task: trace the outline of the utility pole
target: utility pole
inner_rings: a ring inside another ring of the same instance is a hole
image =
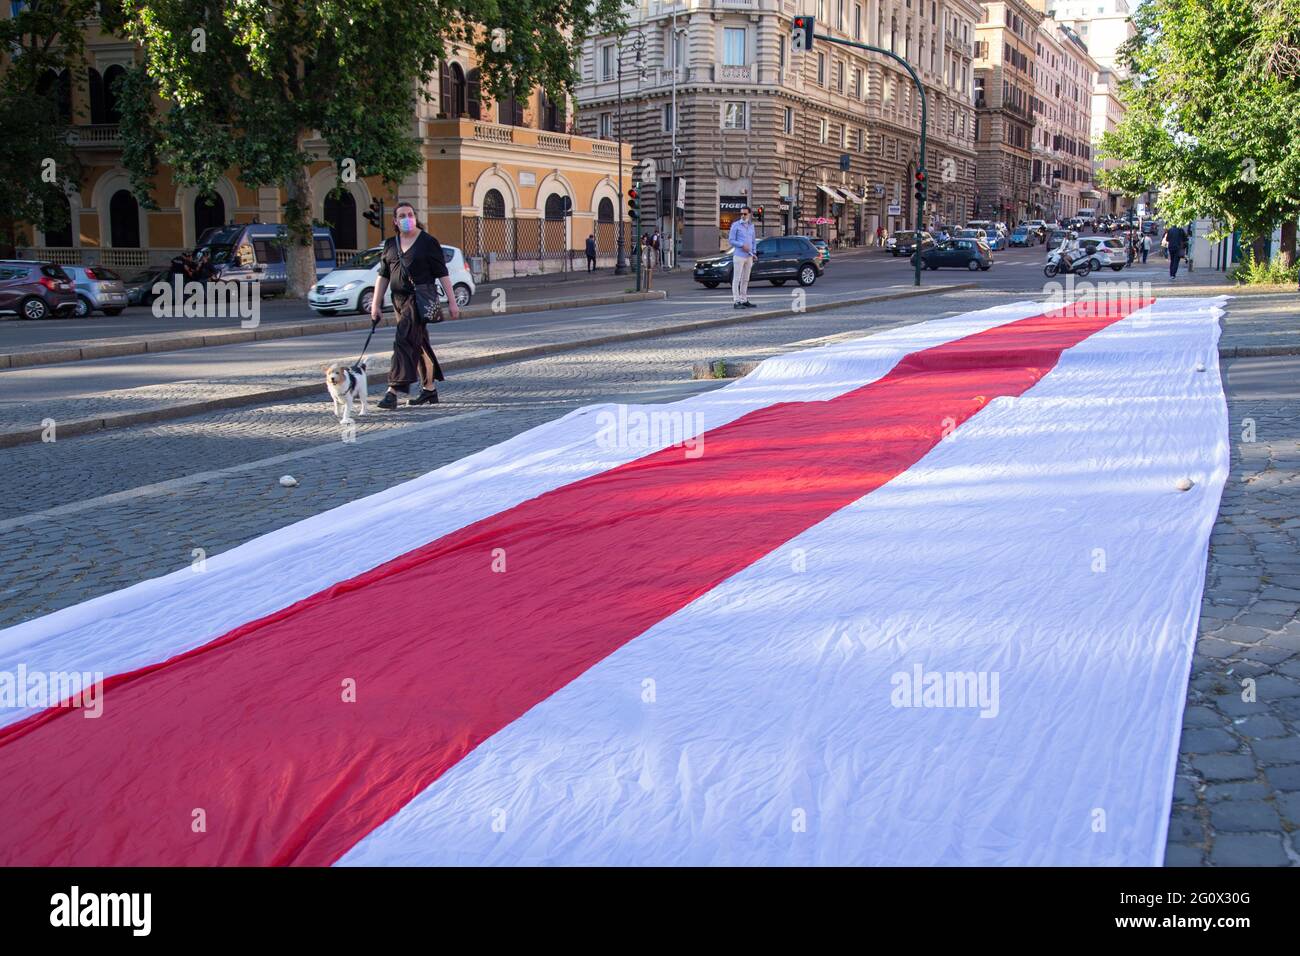
[[[679,69],[677,11],[674,7],[671,29],[671,50],[673,71],[671,85],[671,111],[672,121],[670,167],[670,228],[668,240],[669,250],[667,269],[674,269],[676,264],[676,206],[677,190],[676,183],[678,114],[677,109],[677,81]]]
[[[916,175],[917,206],[915,219],[916,239],[916,251],[914,255],[914,285],[921,286],[920,234],[923,230],[924,218],[924,207],[928,175],[926,168],[926,154],[928,114],[925,90],[915,70],[908,61],[889,50],[867,44],[837,38],[815,32],[815,16],[797,16],[793,19],[791,35],[794,51],[805,51],[812,48],[814,39],[877,53],[895,60],[905,68],[911,77],[918,92],[921,108],[921,120],[919,144],[919,163]]]

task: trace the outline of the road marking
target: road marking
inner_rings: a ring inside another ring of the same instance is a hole
[[[277,464],[308,457],[328,451],[335,452],[341,442],[333,440],[328,443],[220,469],[197,473],[59,506],[42,511],[0,521],[0,533],[45,519],[75,514],[92,508],[115,504],[132,499],[170,492],[178,489]],[[360,445],[449,423],[492,414],[493,409],[481,409],[358,437],[348,444]]]

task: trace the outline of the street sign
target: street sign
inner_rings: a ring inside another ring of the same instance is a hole
[[[887,208],[888,209],[887,214],[896,216],[901,214],[901,203],[890,203]]]

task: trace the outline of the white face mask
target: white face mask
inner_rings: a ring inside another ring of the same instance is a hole
[[[399,230],[407,234],[415,229],[415,221],[414,217],[404,216],[397,219],[397,223]]]

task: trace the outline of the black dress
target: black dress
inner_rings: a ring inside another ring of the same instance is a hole
[[[413,284],[436,283],[440,277],[449,275],[441,245],[435,237],[421,230],[412,245],[401,255],[405,268],[398,265],[399,248],[397,237],[386,240],[377,274],[390,280],[397,322],[393,353],[388,379],[389,385],[399,392],[422,380],[421,371],[422,360],[426,357],[432,365],[434,378],[437,382],[445,379],[428,337],[427,325],[417,314]]]

